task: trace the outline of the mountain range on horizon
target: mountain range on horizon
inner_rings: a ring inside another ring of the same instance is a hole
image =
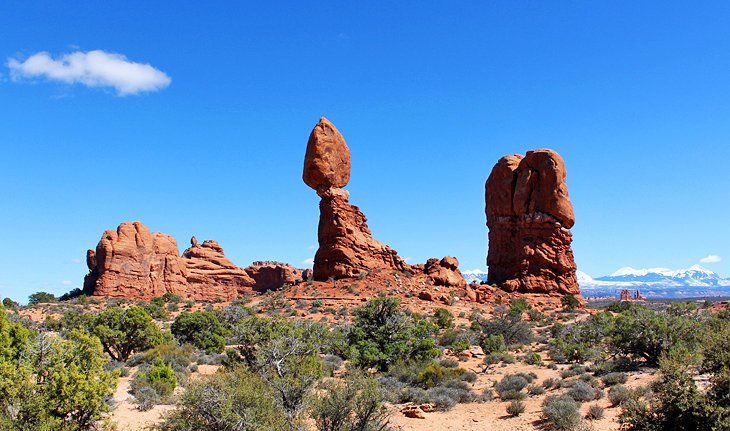
[[[586,297],[618,297],[623,288],[633,292],[640,289],[642,296],[649,298],[680,298],[730,296],[730,278],[722,278],[716,273],[699,265],[693,265],[688,268],[674,270],[662,267],[637,269],[629,266],[621,268],[609,275],[594,278],[582,271],[576,271],[582,295]],[[468,282],[487,282],[487,272],[480,269],[461,271]]]

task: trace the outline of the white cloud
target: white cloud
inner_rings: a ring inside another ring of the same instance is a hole
[[[63,285],[67,286],[73,284],[72,281],[68,280],[64,280],[60,283]]]
[[[702,263],[717,263],[721,261],[722,260],[720,256],[716,255],[709,255],[699,260]]]
[[[54,60],[47,52],[39,52],[22,61],[12,58],[8,59],[7,65],[11,72],[12,79],[44,77],[48,79],[71,84],[77,83],[90,87],[113,87],[119,96],[133,95],[141,92],[156,91],[167,87],[171,81],[170,77],[163,72],[149,65],[130,61],[123,55],[99,50],[84,52],[78,51],[63,55]]]
[[[309,265],[313,265],[314,263],[314,258],[306,258],[302,263],[302,264]]]

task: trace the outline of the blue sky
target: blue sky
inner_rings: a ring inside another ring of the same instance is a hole
[[[721,261],[702,265],[730,278],[729,179],[730,175],[730,2],[469,2],[222,2],[218,3],[9,1],[0,3],[0,138],[0,222],[3,245],[0,249],[0,295],[22,299],[38,289],[61,293],[82,284],[86,248],[94,248],[104,230],[130,220],[141,220],[153,230],[172,234],[184,250],[191,235],[218,240],[232,260],[242,266],[261,259],[283,260],[300,266],[315,253],[319,198],[300,180],[307,136],[321,115],[328,117],[344,135],[352,151],[351,202],[364,210],[375,236],[415,263],[446,255],[458,256],[462,269],[484,268],[487,247],[483,187],[492,166],[502,156],[544,146],[559,151],[567,162],[569,191],[575,208],[574,249],[579,269],[595,276],[609,274],[621,266],[685,268],[712,254]],[[147,79],[147,89],[123,92],[119,82],[130,84],[125,72],[107,82],[93,74],[76,79],[36,76],[16,66],[45,51],[47,63],[73,53],[86,54],[102,50],[109,65],[139,63],[163,74]]]

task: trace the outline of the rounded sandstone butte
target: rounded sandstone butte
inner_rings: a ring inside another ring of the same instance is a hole
[[[121,297],[133,299],[147,299],[167,293],[183,293],[187,287],[186,269],[180,258],[176,242],[173,237],[157,232],[152,233],[140,222],[126,222],[119,225],[118,229],[105,231],[94,252],[87,252],[87,263],[90,271],[84,281],[84,293],[100,296]]]
[[[488,270],[488,282],[499,285],[504,290],[531,293],[580,293],[576,275],[576,267],[571,247],[572,235],[569,229],[574,225],[575,217],[568,194],[564,161],[558,153],[546,148],[527,152],[526,156],[514,155],[503,157],[494,167],[485,185],[485,209],[489,231]]]
[[[343,137],[334,125],[323,116],[311,132],[307,146],[304,164],[303,179],[306,184],[316,190],[332,188],[342,188],[349,182],[350,176],[351,160],[350,151]]]

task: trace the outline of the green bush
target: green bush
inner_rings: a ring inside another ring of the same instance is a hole
[[[121,362],[126,362],[133,353],[149,349],[161,343],[163,339],[161,332],[144,309],[134,306],[127,309],[116,306],[108,308],[97,315],[93,322],[93,333],[100,339],[105,351],[110,355],[112,359]]]
[[[4,298],[3,297],[2,304],[6,309],[13,309],[18,308],[19,304],[15,301],[8,297]]]
[[[208,431],[231,430],[262,431],[289,429],[284,413],[277,405],[274,391],[255,373],[244,368],[236,368],[231,371],[201,378],[192,382],[181,397],[175,410],[171,411],[155,429],[162,431]]]
[[[498,334],[500,335],[491,335],[487,336],[483,339],[480,344],[484,353],[487,354],[506,352],[507,348],[504,339],[504,335]]]
[[[347,337],[350,347],[350,356],[354,364],[363,367],[374,367],[380,370],[385,370],[397,361],[402,360],[419,360],[433,358],[439,356],[440,352],[435,346],[433,335],[436,329],[434,325],[427,320],[415,318],[404,313],[400,308],[400,300],[396,298],[378,298],[370,300],[365,306],[353,310],[354,320],[350,331]]]
[[[534,335],[528,322],[523,321],[521,315],[510,313],[509,309],[503,305],[498,305],[494,310],[492,318],[488,320],[484,320],[477,316],[475,321],[482,332],[484,338],[496,335],[502,335],[505,345],[522,344],[527,344],[533,341]]]
[[[444,329],[452,328],[454,325],[454,318],[453,314],[444,308],[439,308],[434,311],[433,321],[439,328]]]
[[[388,414],[383,404],[383,397],[377,382],[374,378],[358,372],[354,372],[346,377],[344,381],[328,380],[323,382],[310,411],[318,431],[353,431],[357,430],[368,431],[387,430]]]
[[[214,313],[205,311],[198,311],[190,313],[180,313],[171,326],[171,332],[177,341],[181,344],[188,343],[199,349],[203,350],[207,353],[221,353],[225,347],[225,330]]]
[[[520,299],[515,299],[511,301],[509,309],[509,314],[513,316],[517,316],[521,317],[523,313],[529,309],[530,307],[525,298],[518,298]]]
[[[542,407],[544,419],[555,431],[569,431],[574,430],[580,425],[581,417],[578,404],[572,398],[565,396],[560,397],[556,396],[548,396],[544,401]]]
[[[42,303],[54,303],[58,301],[55,295],[47,292],[37,292],[30,295],[28,301],[28,305],[34,305]]]
[[[427,389],[441,384],[444,382],[457,378],[463,374],[466,370],[459,368],[446,368],[434,362],[425,367],[422,371],[419,372],[415,382]]]
[[[171,365],[166,363],[158,358],[146,374],[146,378],[152,388],[163,398],[172,394],[177,384],[177,379]]]
[[[561,303],[563,307],[569,310],[572,310],[580,306],[580,302],[575,296],[570,294],[565,294],[561,299]]]
[[[71,331],[63,337],[50,336],[43,334],[35,335],[18,323],[9,321],[2,306],[0,306],[0,429],[17,430],[62,430],[66,431],[87,430],[100,425],[104,417],[110,410],[106,400],[114,393],[119,373],[106,371],[105,366],[108,361],[97,338],[82,331]]]

